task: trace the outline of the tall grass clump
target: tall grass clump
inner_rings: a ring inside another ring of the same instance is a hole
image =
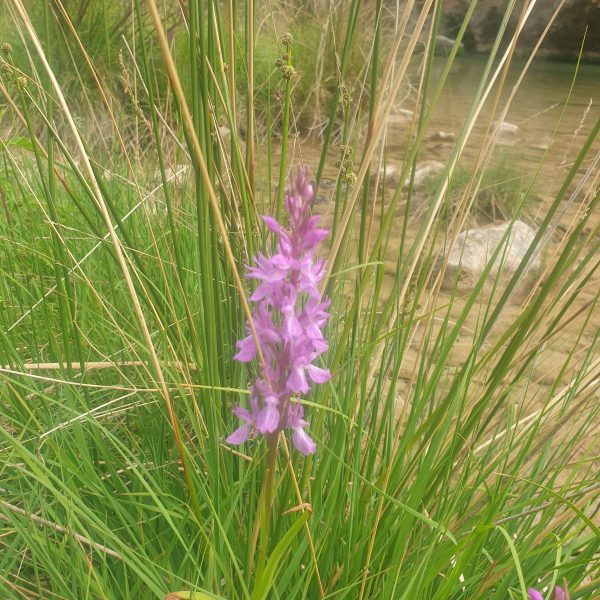
[[[480,199],[498,162],[497,136],[531,61],[521,66],[515,86],[505,86],[516,45],[535,2],[509,3],[491,53],[482,63],[481,80],[437,178],[420,188],[418,175],[429,129],[478,0],[472,0],[451,51],[434,59],[443,2],[339,2],[333,12],[321,13],[321,2],[265,3],[203,0],[175,3],[136,0],[124,3],[7,0],[3,7],[5,36],[0,62],[0,588],[5,598],[254,598],[527,599],[530,592],[568,589],[572,599],[596,597],[600,590],[598,509],[599,263],[598,177],[600,121],[589,108],[550,170],[550,150],[530,170],[515,168],[493,219],[507,225],[499,244],[487,249],[485,266],[467,287],[449,262],[450,248],[465,227],[480,223]],[[324,231],[302,246],[304,221],[294,213],[294,194],[309,200],[329,231],[327,250],[314,250]],[[320,357],[285,350],[309,333],[308,314],[327,296],[329,318],[318,317]],[[510,260],[511,231],[521,228],[526,221],[533,233],[517,263]],[[557,140],[570,95],[568,87],[550,137]],[[310,167],[312,175],[287,192],[299,164]],[[289,375],[300,363],[317,385],[310,392],[299,374]],[[321,38],[301,20],[303,14],[320,19]],[[246,268],[271,286],[258,294]],[[404,129],[391,129],[401,106]],[[389,149],[401,135],[402,156]],[[314,286],[299,281],[310,270]],[[286,255],[286,236],[297,241]]]

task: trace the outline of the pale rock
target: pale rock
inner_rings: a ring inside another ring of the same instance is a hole
[[[449,143],[454,143],[456,140],[456,135],[452,132],[437,131],[429,137],[429,140],[434,142]]]
[[[510,134],[515,135],[519,132],[519,127],[515,124],[510,123],[506,121],[502,121],[498,126],[498,128],[501,134]]]
[[[461,232],[447,254],[447,265],[444,278],[444,286],[451,287],[458,273],[460,287],[472,288],[486,268],[487,263],[500,243],[507,230],[511,227],[510,223],[471,229]],[[519,220],[514,222],[505,242],[489,272],[488,277],[490,283],[494,281],[499,272],[505,281],[513,275],[522,261],[536,234],[536,230],[524,222]],[[530,260],[525,273],[534,273],[540,269],[542,263],[538,251]]]
[[[511,146],[516,143],[518,138],[519,128],[517,125],[504,121],[497,125],[497,143],[501,145],[507,146]]]
[[[444,164],[439,161],[433,160],[428,160],[417,164],[414,179],[414,187],[421,187],[429,177],[441,174],[445,168]],[[408,186],[408,179],[405,185]]]
[[[543,151],[547,151],[550,147],[552,140],[546,136],[541,138],[532,140],[529,146],[530,148]]]
[[[378,182],[380,186],[381,186],[385,179],[386,186],[395,186],[399,184],[401,173],[401,168],[392,164],[389,164],[380,166],[378,173],[373,173],[371,176],[371,180],[373,183]]]

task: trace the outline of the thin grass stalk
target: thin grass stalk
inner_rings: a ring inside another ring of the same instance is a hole
[[[122,560],[123,558],[120,553],[75,532],[71,532],[66,528],[33,514],[29,514],[24,510],[3,500],[0,500],[0,505],[6,510],[26,517],[41,526],[51,528],[58,532],[66,534],[70,534],[79,542],[94,549],[113,557]],[[8,517],[0,513],[0,521],[9,521]]]
[[[61,288],[58,296],[60,317],[63,334],[63,344],[65,355],[67,370],[71,375],[71,354],[70,343],[71,333],[67,314],[72,314],[70,309],[65,304],[71,304],[70,282],[67,273],[67,264],[59,242],[56,235],[53,235],[53,239],[56,256],[55,269],[56,284]],[[47,189],[48,207],[52,218],[55,223],[59,223],[54,201],[56,194],[56,184],[54,158],[54,148],[52,137],[48,131],[46,148],[47,158]],[[51,46],[48,5],[44,4],[44,11],[45,40],[48,50]],[[49,99],[46,103],[46,112],[48,121],[52,122],[53,106]],[[60,276],[59,260],[62,265],[62,280]],[[46,77],[45,83],[48,87],[52,86]],[[50,97],[50,90],[46,90]],[[78,357],[81,361],[81,352]],[[31,136],[32,128],[29,128]]]
[[[255,343],[259,360],[266,378],[265,361],[253,321],[252,315],[247,301],[228,238],[227,233],[205,164],[204,157],[194,130],[192,118],[188,108],[180,81],[175,68],[161,20],[154,0],[149,0],[151,14],[171,83],[177,97],[184,121],[189,133],[195,158],[198,164],[207,189],[210,205],[215,217],[222,239],[227,259],[241,300],[245,315]],[[311,537],[310,532],[306,526],[307,536]]]
[[[234,125],[232,129],[231,146],[231,154],[233,157],[235,151],[234,134],[234,129],[237,133],[236,85],[235,68],[237,57],[235,39],[236,15],[236,7],[237,3],[233,0],[229,0],[228,5],[228,25],[227,29],[228,35],[228,47],[229,51],[228,66],[229,66],[228,73],[229,95],[231,111],[231,120]]]
[[[376,118],[379,54],[381,19],[381,2],[374,7],[375,23],[375,37],[371,51],[371,79],[369,99],[368,126],[365,147],[369,146],[373,133],[373,128]],[[363,431],[367,402],[358,401],[354,417],[356,424],[356,435],[354,439],[352,455],[353,467],[357,473],[361,470],[362,453],[361,448],[365,439],[358,433]],[[366,248],[366,232],[368,220],[365,216],[367,211],[368,199],[372,193],[369,184],[369,170],[367,170],[362,196],[358,246],[358,264],[363,265]],[[349,344],[352,354],[349,360],[353,363],[357,360],[360,346],[361,326],[364,322],[356,314],[354,320]],[[332,237],[336,239],[340,209],[343,213],[347,208],[349,192],[348,187],[344,195],[344,204],[340,207],[340,178],[338,182],[332,229]],[[348,136],[351,129],[349,104],[343,96],[341,102],[344,114],[344,123],[342,131],[342,142],[343,154],[347,153]],[[360,394],[361,400],[367,396],[366,379],[357,377],[358,382],[356,386],[361,388],[355,392]],[[360,503],[358,487],[352,487],[352,504],[356,505]],[[355,545],[353,526],[349,532],[349,549]],[[378,413],[378,406],[373,406],[371,410]],[[353,147],[353,154],[356,153],[356,142]],[[361,119],[357,114],[355,120]]]
[[[380,321],[382,323],[387,323],[389,318],[388,314],[388,310],[396,311],[395,305],[388,301],[386,307],[382,313],[382,317]],[[396,283],[399,285],[400,280],[402,279],[398,278]],[[440,280],[441,282],[441,277],[438,277],[438,286]],[[397,294],[396,290],[392,296],[395,297],[395,294]],[[498,43],[499,38],[498,36],[497,41]],[[491,65],[491,62],[487,63]],[[438,199],[442,196],[438,196]],[[392,204],[394,203],[392,200]],[[493,57],[493,51],[492,54]]]
[[[333,215],[331,229],[331,238],[336,240],[339,223],[339,218],[347,202],[349,187],[347,177],[348,174],[342,171],[343,167],[342,163],[347,155],[346,161],[352,162],[352,155],[355,149],[347,143],[350,130],[350,111],[347,105],[343,105],[342,143],[340,146],[340,165],[336,181]],[[343,190],[342,182],[346,184]]]
[[[273,489],[273,511],[301,510],[299,489],[308,496],[313,537],[292,540],[268,593],[298,598],[317,596],[315,576],[324,573],[326,594],[352,598],[360,587],[373,527],[378,527],[363,597],[448,599],[462,595],[502,600],[520,590],[516,564],[527,586],[540,577],[550,588],[566,574],[574,589],[595,566],[592,491],[562,502],[562,498],[594,485],[593,459],[597,336],[592,333],[597,296],[589,287],[597,275],[598,226],[594,214],[580,230],[576,225],[593,206],[598,156],[589,148],[581,180],[572,183],[533,252],[553,238],[546,266],[522,301],[510,292],[493,325],[489,322],[503,293],[499,278],[491,276],[491,295],[481,293],[485,274],[465,305],[456,285],[448,290],[432,270],[448,222],[454,237],[464,216],[476,206],[469,197],[480,188],[495,145],[488,133],[468,193],[459,199],[449,221],[437,217],[419,254],[393,245],[397,215],[386,206],[372,207],[376,252],[365,237],[363,262],[355,264],[357,247],[348,241],[365,224],[354,214],[340,247],[331,290],[335,290],[329,336],[334,353],[342,348],[333,383],[306,402],[320,450],[316,458],[303,460],[298,482],[287,450],[285,458],[290,477],[282,470]],[[31,594],[100,595],[110,588],[118,597],[163,596],[168,590],[181,589],[236,598],[257,594],[262,584],[243,570],[265,472],[265,446],[235,450],[220,442],[215,449],[208,437],[220,438],[227,412],[224,403],[216,406],[214,423],[207,425],[195,397],[211,397],[210,374],[204,375],[204,347],[196,359],[186,323],[187,303],[194,320],[198,318],[196,237],[186,204],[171,226],[160,214],[139,222],[133,203],[143,199],[144,178],[118,179],[100,186],[116,229],[127,226],[122,238],[133,262],[133,279],[156,346],[172,397],[191,428],[182,438],[200,450],[189,457],[203,513],[200,527],[191,526],[178,480],[178,465],[166,448],[170,426],[154,416],[164,401],[135,332],[135,316],[110,244],[78,266],[79,261],[105,232],[92,205],[88,179],[74,163],[57,121],[45,127],[55,138],[56,204],[61,224],[53,223],[40,182],[21,161],[21,154],[7,139],[1,180],[22,208],[13,220],[16,245],[5,222],[0,221],[0,243],[9,249],[0,280],[9,300],[0,332],[0,363],[5,364],[0,419],[9,429],[2,431],[3,481],[11,503],[110,548],[122,556],[121,562],[53,530],[39,531],[21,515],[6,512],[0,570]],[[77,325],[86,343],[85,380],[77,372],[83,364],[72,355],[73,378],[66,375],[56,301],[42,304],[6,336],[3,332],[53,286],[52,237],[55,233],[64,252],[78,302]],[[235,257],[250,256],[242,235],[248,227],[233,199],[243,202],[243,174],[219,177],[226,160],[224,146],[201,136],[212,148],[212,180],[223,186],[217,195]],[[230,102],[226,75],[220,68],[220,15],[209,7],[207,46],[202,56],[209,79],[209,129],[214,131]],[[233,277],[223,255],[209,265],[223,303],[221,327],[230,334],[241,325],[238,302],[230,302]],[[245,388],[244,370],[217,358],[223,400]],[[274,557],[290,518],[271,515],[264,564]],[[45,103],[34,92],[28,104],[34,129],[47,121]],[[154,109],[163,135],[174,135],[168,125],[171,95],[163,103],[157,98]],[[422,148],[422,129],[406,151],[403,183]],[[445,208],[446,192],[462,175],[458,168],[439,187],[432,203]],[[182,256],[181,289],[176,277],[177,264],[168,243],[174,225]],[[545,364],[557,347],[566,357],[548,385]],[[506,360],[506,374],[487,399],[487,381],[500,360]],[[554,281],[535,315],[524,316],[549,275]],[[351,141],[362,116],[358,109],[346,119],[345,132]],[[495,91],[487,80],[475,97],[473,112]],[[528,332],[510,357],[503,353],[521,328]],[[136,144],[135,121],[119,117],[118,123]],[[365,295],[357,308],[344,309],[352,288]],[[46,139],[37,147],[47,183]],[[143,154],[150,159],[169,152],[166,143]],[[34,81],[43,81],[37,60],[29,62]],[[466,343],[467,358],[453,357],[452,348]],[[339,210],[348,211],[348,194],[338,194]],[[32,222],[31,238],[19,235],[25,222]],[[439,536],[445,524],[459,543]],[[134,65],[140,54],[139,40],[129,55]],[[152,80],[152,60],[139,81]],[[472,122],[466,124],[457,146],[462,147]],[[519,192],[530,196],[533,183],[528,180]],[[502,78],[504,65],[484,77]],[[109,134],[96,148],[113,147]],[[218,492],[210,489],[218,466]],[[437,97],[420,88],[416,98]],[[62,560],[69,561],[69,579],[63,574]],[[407,292],[401,289],[414,262]],[[134,210],[128,223],[122,203]],[[501,524],[513,543],[492,525]],[[102,158],[92,164],[99,178]],[[592,594],[593,582],[577,592]],[[565,226],[565,209],[574,212]],[[309,548],[312,563],[303,569]],[[496,119],[507,107],[498,103]],[[389,280],[394,261],[399,271]],[[147,103],[148,91],[137,88]]]
[[[542,235],[537,235],[523,262],[518,267],[510,283],[499,302],[496,309],[492,314],[487,322],[487,329],[489,330],[498,317],[500,312],[500,308],[508,297],[513,287],[522,275],[531,256],[532,256],[540,241]],[[550,222],[550,216],[547,214],[539,229],[540,233],[546,230]],[[550,22],[544,31],[544,35],[547,33],[551,24],[558,14],[558,11],[555,11]],[[559,195],[561,199],[566,192],[567,188],[564,184]],[[553,215],[557,207],[556,201],[551,210]],[[575,81],[574,77],[569,93],[570,97]],[[534,52],[538,49],[540,44],[538,42],[530,59],[533,58]],[[568,177],[569,182],[572,181],[573,175],[572,170]],[[511,96],[511,100],[514,95],[514,90]],[[529,66],[530,62],[529,60],[526,66]],[[582,161],[584,157],[580,155]],[[559,7],[562,7],[562,1]]]
[[[209,208],[204,200],[208,191],[198,167],[194,163],[197,241],[198,274],[203,318],[202,323],[204,351],[203,352],[206,363],[206,373],[211,382],[215,382],[218,367],[215,363],[214,354],[211,349],[216,350],[217,342],[215,334],[216,314],[216,296],[215,292],[217,273],[213,260],[214,252],[211,251],[212,239]],[[212,179],[212,161],[209,153],[211,149],[209,112],[208,107],[209,100],[208,85],[203,58],[206,54],[206,42],[204,10],[204,3],[199,0],[195,0],[189,4],[189,27],[190,74],[192,83],[191,97],[194,125],[194,133],[202,147],[206,157],[206,165],[208,176]],[[210,412],[214,423],[216,416],[212,406]],[[192,131],[186,131],[186,137],[192,136]]]
[[[53,148],[51,139],[48,134],[46,149],[44,154],[34,133],[34,126],[28,105],[29,101],[33,101],[33,97],[18,83],[15,69],[14,79],[18,89],[20,103],[23,108],[22,114],[28,131],[33,143],[32,147],[42,186],[47,200],[48,209],[51,220],[58,228],[59,222],[55,206],[55,169],[53,157]],[[68,305],[70,296],[68,289],[68,281],[61,277],[60,273],[66,271],[68,262],[62,245],[56,230],[53,227],[52,234],[54,261],[54,273],[57,287],[61,289],[58,297],[59,313],[59,318],[63,335],[63,345],[66,367],[70,375],[72,374],[71,328],[69,322],[70,309]],[[52,103],[48,101],[46,105],[47,114],[52,115]],[[43,160],[48,162],[48,170],[44,168]]]
[[[444,184],[438,192],[436,200],[428,211],[428,218],[424,220],[417,236],[417,243],[412,246],[409,255],[404,262],[402,272],[398,274],[396,281],[401,287],[391,295],[379,321],[377,332],[382,327],[387,327],[390,321],[388,310],[394,310],[394,307],[402,305],[417,265],[416,261],[422,250],[433,223],[435,215],[439,209],[447,186],[448,179],[454,170],[460,154],[465,147],[466,141],[487,94],[481,95],[484,86],[483,81],[476,97],[473,110],[467,119],[465,127],[467,131],[455,151],[444,175]],[[423,124],[423,128],[417,132],[417,137],[406,161],[395,193],[385,214],[378,236],[374,242],[368,262],[373,262],[389,231],[394,213],[407,173],[407,165],[412,165],[419,147],[423,134],[425,125],[429,120],[434,107],[437,103],[450,68],[458,50],[458,46],[466,30],[467,25],[477,4],[478,0],[472,0],[452,50],[431,101],[429,110]],[[342,332],[341,336],[344,340],[348,335],[349,325],[347,320],[346,331]],[[350,310],[350,314],[354,314],[358,307],[355,301]],[[491,52],[487,66],[491,68],[494,52]],[[367,285],[368,278],[366,273],[362,280],[361,286]],[[340,360],[341,355],[334,355],[333,361],[334,365]],[[333,258],[330,254],[328,265],[333,269]],[[486,89],[489,93],[493,81],[490,81]],[[349,220],[350,214],[345,215],[345,225]],[[500,38],[499,34],[496,45]]]
[[[501,344],[508,345],[510,339],[515,340],[514,334],[524,330],[524,324],[531,321],[531,315],[538,315],[553,285],[549,285],[547,280],[542,287],[544,293],[541,299],[537,296],[528,305],[520,316],[500,339]],[[591,201],[589,209],[583,216],[570,236],[560,256],[548,276],[554,283],[563,274],[569,264],[568,257],[574,255],[572,250],[576,242],[575,231],[580,231],[581,223],[587,222],[592,208],[596,206],[599,200],[595,195]],[[579,167],[590,149],[591,144],[598,133],[600,124],[598,121],[575,162]],[[547,227],[564,197],[568,184],[562,186],[545,219]],[[535,251],[536,245],[534,240],[526,256],[517,269],[522,271],[527,262],[527,258]],[[487,335],[491,327],[491,323],[499,316],[497,308],[491,315],[484,330]],[[567,181],[572,181],[574,174],[572,167],[567,177]],[[493,348],[500,352],[502,346],[497,342]],[[516,278],[512,277],[510,286],[516,284]],[[599,163],[600,155],[596,155],[595,163]],[[545,228],[543,223],[539,230],[541,231]],[[494,356],[490,351],[486,356]],[[530,324],[529,329],[534,329]]]
[[[427,96],[427,86],[430,76],[433,57],[435,50],[435,42],[431,43],[436,38],[441,12],[440,2],[436,2],[433,15],[431,31],[429,36],[424,58],[425,66],[422,79],[422,99],[423,105],[420,114],[419,130],[423,125],[423,119],[425,100]],[[362,599],[365,593],[369,567],[376,539],[377,531],[381,518],[384,505],[383,495],[379,502],[374,526],[369,540],[364,571],[360,586],[359,599]],[[407,232],[409,209],[416,163],[415,157],[410,180],[400,245],[398,256],[398,264],[402,259],[404,242]],[[398,352],[395,361],[395,365],[392,369],[392,381],[396,381],[399,373],[403,353]],[[391,467],[386,472],[382,488],[387,492],[392,471]],[[398,427],[394,442],[394,446],[391,452],[391,459],[395,454],[399,444],[399,433],[402,429]],[[394,385],[390,393],[391,398],[394,393]],[[366,386],[367,378],[362,378]],[[362,217],[366,221],[366,213]],[[358,282],[356,286],[360,289]]]
[[[65,241],[61,236],[60,232],[52,222],[49,215],[44,213],[46,219],[51,225],[55,234],[60,238],[62,246],[69,255],[70,262],[74,265],[71,272],[77,271],[80,276],[94,295],[94,296],[109,318],[114,326],[118,328],[118,324],[111,311],[95,288],[86,274],[81,267],[81,263],[92,253],[94,249],[78,262],[72,254],[71,254]],[[11,332],[18,324],[22,322],[23,318],[32,314],[33,310],[38,306],[42,304],[44,299],[57,289],[54,287],[47,291],[46,294],[26,311],[7,329],[7,333],[2,332],[4,339],[8,342],[7,334]],[[18,175],[18,181],[28,182],[25,175],[19,168],[13,160],[12,165]],[[35,195],[31,187],[27,185],[28,191]],[[105,239],[109,239],[110,232],[106,234]],[[18,359],[18,364],[22,364],[22,360]],[[4,146],[3,142],[0,139],[0,144]],[[76,197],[70,195],[71,200]],[[147,374],[151,377],[151,373]]]
[[[489,140],[489,144],[483,143],[480,148],[479,154],[475,162],[471,177],[466,187],[463,197],[465,200],[471,193],[477,170],[482,161],[485,154],[490,156],[496,136],[490,135],[493,125],[493,121],[508,72],[510,62],[516,46],[518,36],[514,35],[511,40],[505,57],[507,57],[492,106],[484,140]],[[540,36],[526,64],[522,70],[516,83],[513,87],[502,112],[497,122],[503,122],[514,97],[532,61],[564,3],[563,0],[557,7]],[[535,3],[535,0],[529,4],[524,4],[519,18],[517,34],[521,30]],[[470,207],[466,202],[461,214],[460,210],[453,218],[458,221],[458,227],[449,226],[457,231],[462,228]],[[482,171],[471,197],[474,199],[479,189],[483,175]],[[533,184],[534,178],[529,187],[528,193]],[[443,268],[439,277],[443,276]]]
[[[81,270],[82,265],[103,246],[103,242],[109,239],[110,233],[102,234],[94,232],[100,239],[85,255],[78,259],[70,257],[73,261],[73,266],[69,268],[67,272],[70,277],[75,272]],[[7,334],[13,330],[29,316],[52,294],[58,290],[58,286],[54,285],[47,290],[40,298],[33,303],[31,307],[22,313],[21,316],[5,329]],[[160,190],[163,184],[161,184],[153,190],[123,216],[122,222],[125,222],[146,201],[155,193]],[[70,199],[76,202],[76,198],[64,179],[61,179],[60,172],[56,171],[57,178],[63,182],[64,189],[69,195]],[[91,222],[86,219],[87,224],[93,225]],[[171,176],[168,180],[169,182],[175,177]],[[82,214],[86,216],[84,211]],[[5,152],[7,147],[4,147]]]
[[[211,385],[221,385],[221,367],[217,358],[223,355],[222,344],[223,336],[218,336],[217,331],[218,324],[223,322],[221,314],[220,289],[221,275],[218,254],[215,250],[219,247],[215,222],[210,206],[206,201],[207,189],[207,182],[214,180],[214,164],[210,109],[212,102],[208,75],[205,58],[210,54],[208,34],[210,6],[201,0],[195,0],[189,4],[190,35],[189,35],[191,78],[198,81],[192,88],[191,101],[195,117],[194,129],[187,132],[187,136],[198,140],[205,160],[206,177],[202,173],[192,153],[195,176],[196,233],[197,243],[198,273],[200,288],[200,300],[203,316],[203,333],[205,376]],[[211,447],[209,477],[216,502],[220,503],[221,487],[221,480],[218,463],[213,459],[218,455],[218,438],[212,432],[218,431],[219,413],[222,402],[220,393],[216,393],[213,400],[206,407],[209,434],[205,442]],[[220,544],[219,534],[215,533],[216,545]],[[181,112],[182,106],[177,97],[178,110]]]
[[[375,113],[376,99],[378,92],[379,64],[381,59],[380,56],[382,17],[382,0],[377,0],[374,8],[375,22],[375,29],[372,53],[370,64],[371,70],[371,77],[369,89],[370,93],[369,99],[368,122],[366,141],[367,147],[373,132]],[[363,194],[361,212],[358,251],[358,263],[362,265],[365,261],[366,251],[366,246],[368,242],[367,225],[369,221],[368,216],[368,206],[370,194],[370,187],[368,182],[363,187]],[[368,169],[365,175],[365,181],[370,182],[370,169]],[[373,205],[376,205],[376,199],[373,199]],[[375,194],[377,190],[375,187]]]
[[[360,0],[352,0],[349,10],[349,15],[345,35],[344,46],[338,70],[339,83],[340,91],[342,86],[347,67],[361,4]],[[320,182],[331,142],[335,123],[335,118],[338,107],[338,102],[337,98],[332,101],[328,122],[323,141],[320,159],[316,174],[317,187]]]
[[[249,178],[240,149],[235,108],[233,104],[235,97],[231,98],[226,82],[220,85],[208,58],[205,56],[205,65],[211,77],[215,93],[218,97],[221,106],[227,117],[231,139],[229,164],[231,168],[227,171],[231,184],[231,192],[234,197],[237,192],[241,198],[242,212],[246,234],[244,240],[246,245],[239,250],[245,253],[248,260],[255,254],[255,241],[253,235],[258,217],[256,204]],[[224,77],[225,65],[222,57],[219,53],[219,71]],[[221,160],[227,163],[227,159],[224,155],[223,148],[221,148],[222,152]],[[220,137],[218,125],[215,118],[214,123],[217,133]],[[213,26],[217,29],[216,15]],[[228,27],[233,28],[231,22]],[[216,114],[216,105],[214,110]]]
[[[292,73],[290,72],[283,75],[286,81],[285,85],[283,115],[281,136],[280,159],[279,172],[275,211],[276,219],[280,221],[282,212],[287,168],[287,149],[289,138],[290,115],[291,107],[292,77]],[[287,61],[286,65],[288,69],[293,69],[292,62],[292,42],[290,39],[289,43],[282,43],[286,49]]]
[[[433,62],[435,55],[436,41],[441,19],[441,6],[439,2],[436,2],[432,22],[432,26],[428,37],[424,63],[425,65],[419,87],[419,95],[421,102],[417,127],[417,136],[423,135],[425,122],[425,116],[427,112],[428,94]],[[404,257],[404,250],[409,218],[409,212],[411,208],[414,189],[414,181],[416,170],[418,153],[414,155],[408,183],[407,197],[404,215],[403,227],[401,237],[400,249],[398,255],[398,265],[400,268]],[[418,148],[418,143],[414,145]]]
[[[534,300],[525,310],[521,318],[523,326],[519,327],[504,352],[501,360],[502,368],[497,368],[488,380],[489,390],[502,379],[508,368],[506,358],[513,355],[529,331],[529,327],[526,324],[529,318],[540,310],[558,276],[564,272],[566,261],[572,249],[577,242],[576,236],[572,235],[569,239],[564,251],[549,275],[548,279],[542,287]],[[578,167],[600,131],[600,118],[592,130],[575,163]],[[574,177],[576,170],[572,169],[555,200],[544,221],[549,222],[563,197],[568,182]],[[583,218],[578,225],[577,230],[581,231],[593,210],[600,201],[600,195],[596,194],[590,206],[590,210]],[[535,239],[528,251],[529,256],[535,250]],[[527,261],[527,255],[519,266],[523,268]],[[540,237],[541,228],[536,237]]]
[[[255,152],[254,148],[255,140],[255,119],[254,96],[254,23],[255,19],[254,14],[254,0],[246,0],[245,5],[246,48],[247,54],[246,56],[248,73],[246,105],[247,109],[246,122],[247,127],[246,146],[246,161],[251,193],[254,195],[255,189]]]
[[[112,107],[110,96],[105,90],[98,73],[77,32],[74,27],[64,5],[60,1],[58,5],[60,12],[76,41],[96,84],[105,105],[115,126],[116,131],[120,132]],[[127,246],[134,247],[126,228],[122,227],[119,215],[111,199],[111,195],[106,192],[106,186],[103,178],[97,176],[97,181],[106,201],[110,213],[116,221],[116,227],[120,227]],[[81,183],[88,192],[92,201],[95,195],[85,180],[56,133],[54,133],[54,140],[65,154]],[[156,309],[164,304],[157,295],[155,287],[151,285],[149,289],[153,302],[147,299],[145,290],[142,285],[143,294],[142,298],[152,312],[156,313]],[[136,172],[127,154],[125,141],[122,136],[118,133],[118,141],[127,158],[128,166],[131,173]],[[132,256],[136,267],[142,274],[145,279],[149,281],[145,269],[136,252]],[[84,215],[86,214],[79,202],[65,183],[62,177],[62,181],[73,201]],[[162,314],[158,319],[163,323],[167,321]],[[49,130],[53,132],[50,122],[46,120]],[[145,206],[142,202],[140,206],[145,210]],[[94,230],[95,225],[88,220]],[[57,176],[59,171],[55,169]]]
[[[409,43],[409,47],[394,79],[388,102],[381,113],[378,106],[377,113],[378,117],[375,131],[370,143],[365,151],[357,178],[357,182],[351,193],[348,206],[343,216],[340,234],[334,239],[326,267],[327,276],[324,281],[324,294],[330,294],[332,282],[331,277],[342,241],[348,235],[348,227],[359,191],[370,162],[383,132],[385,120],[386,120],[408,64],[407,58],[414,49],[420,31],[424,24],[426,15],[430,8],[432,2],[428,1],[424,7]],[[389,227],[397,199],[404,180],[401,175],[398,189],[387,211],[384,226],[380,231],[370,255],[369,262],[375,262],[374,258],[381,247],[382,242]],[[357,297],[362,297],[363,290],[355,299],[349,312],[349,317],[346,321],[340,340],[347,339],[354,318],[354,314],[358,308]],[[385,79],[390,75],[394,61],[395,52],[398,50],[401,38],[397,36],[394,47],[387,62]],[[338,349],[333,357],[332,363],[334,370],[342,357],[343,343],[338,345]],[[367,278],[366,274],[362,279],[361,287],[366,285]],[[472,0],[472,10],[478,0]],[[466,28],[466,19],[462,31]],[[407,278],[405,287],[409,284]],[[444,83],[442,78],[440,86]],[[425,238],[421,238],[423,244]],[[460,34],[457,43],[460,39]]]
[[[521,373],[522,375],[524,371],[524,367],[523,366],[515,376],[513,381],[516,381],[520,375]],[[526,358],[526,362],[529,360],[531,360]],[[491,410],[493,411],[492,412],[496,409],[495,408]],[[482,446],[485,447],[485,444]],[[488,418],[489,420],[489,417]]]
[[[278,439],[278,434],[270,436],[267,441],[268,451],[265,474],[260,496],[259,505],[253,532],[252,540],[249,547],[248,560],[248,572],[252,574],[255,551],[257,542],[257,538],[259,538],[259,548],[256,575],[256,580],[260,580],[266,566],[269,543],[270,526],[274,500],[274,485],[277,459]]]

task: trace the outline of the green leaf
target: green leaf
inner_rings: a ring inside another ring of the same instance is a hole
[[[258,577],[250,600],[261,600],[265,599],[272,585],[279,568],[280,562],[290,547],[295,537],[301,528],[306,522],[309,516],[308,512],[305,513],[299,517],[282,538],[273,551],[263,571]]]
[[[33,146],[33,142],[28,138],[16,137],[18,138],[13,138],[6,143],[6,147],[17,147],[29,151],[33,151],[34,147]]]
[[[496,526],[497,528],[505,538],[509,547],[511,554],[513,558],[519,581],[521,594],[522,594],[523,600],[527,600],[528,596],[526,586],[522,569],[519,557],[518,552],[510,535],[504,528],[500,526]]]

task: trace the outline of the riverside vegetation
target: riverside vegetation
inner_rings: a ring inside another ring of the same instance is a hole
[[[442,1],[347,0],[331,4],[200,0],[177,3],[44,0],[7,0],[0,8],[0,307],[0,595],[4,598],[160,598],[178,599],[377,598],[409,600],[595,598],[600,594],[599,509],[600,246],[598,113],[593,103],[582,105],[576,128],[563,126],[582,67],[574,62],[543,142],[521,162],[522,138],[507,152],[511,108],[536,59],[537,45],[513,60],[533,3],[508,1],[458,127],[449,133],[431,129],[449,108],[443,97],[477,1],[473,0],[443,52],[435,52],[444,17]],[[466,284],[463,271],[447,264],[476,229],[502,231]],[[425,159],[439,161],[430,176],[416,178]],[[518,249],[516,232],[528,231]]]

